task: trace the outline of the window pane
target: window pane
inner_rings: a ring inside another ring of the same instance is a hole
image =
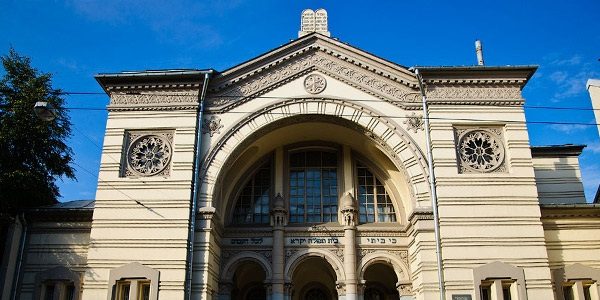
[[[150,282],[139,282],[138,285],[138,296],[139,300],[149,300],[150,296]]]
[[[567,300],[574,300],[573,292],[572,287],[573,286],[563,286],[563,291],[564,299]]]
[[[271,175],[271,166],[270,162],[267,162],[258,169],[246,184],[238,197],[234,210],[234,214],[232,220],[234,224],[266,224],[269,220],[269,203],[271,192],[271,184],[272,180]]]
[[[117,283],[117,295],[116,300],[129,300],[130,286],[130,282],[128,281],[121,281]]]
[[[67,284],[65,287],[65,300],[74,300],[75,288],[73,284]]]
[[[591,300],[590,287],[592,286],[588,285],[584,285],[583,287],[584,297],[585,300]]]
[[[45,287],[44,300],[53,300],[53,297],[55,289],[55,285],[53,284],[47,284]]]
[[[357,192],[359,204],[359,223],[378,222],[396,222],[396,215],[394,206],[383,184],[373,175],[371,171],[367,168],[357,163],[357,184],[358,182]]]
[[[511,300],[510,286],[503,286],[503,300]]]
[[[481,295],[481,300],[491,300],[491,290],[490,286],[482,286],[480,287]]]
[[[295,223],[307,222],[312,223],[337,221],[337,203],[338,199],[337,190],[337,154],[332,152],[312,151],[304,151],[290,154],[290,180],[289,184],[290,198],[290,222]]]

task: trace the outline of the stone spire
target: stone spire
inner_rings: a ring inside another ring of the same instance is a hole
[[[301,27],[298,36],[299,38],[310,33],[315,32],[322,34],[329,37],[332,36],[328,30],[328,17],[326,9],[318,9],[314,11],[310,9],[305,9],[301,15]]]

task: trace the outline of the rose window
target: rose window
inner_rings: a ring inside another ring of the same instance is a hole
[[[478,172],[490,172],[502,165],[504,158],[504,149],[499,137],[492,133],[485,130],[475,130],[473,131],[469,131],[463,134],[459,144],[459,154],[462,166],[470,170]]]
[[[172,152],[170,143],[163,137],[152,135],[138,137],[130,146],[128,154],[128,162],[131,170],[143,176],[150,176],[158,174],[168,166]]]

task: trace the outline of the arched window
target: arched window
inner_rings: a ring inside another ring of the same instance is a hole
[[[378,178],[366,167],[359,163],[357,163],[357,192],[359,208],[359,223],[386,222],[396,222],[396,213],[392,202],[384,186]]]
[[[269,201],[271,193],[271,162],[269,161],[262,164],[247,182],[239,194],[233,214],[233,224],[265,224],[269,223]]]
[[[298,151],[290,153],[289,160],[290,223],[304,223],[333,222],[337,221],[338,211],[338,164],[337,153],[333,151],[322,151],[311,150],[307,151]]]

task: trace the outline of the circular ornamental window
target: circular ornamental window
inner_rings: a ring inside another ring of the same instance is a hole
[[[142,176],[150,176],[158,174],[166,168],[170,162],[172,151],[171,144],[163,137],[155,135],[146,135],[140,137],[133,141],[129,148],[127,158],[130,170]]]
[[[458,149],[461,165],[467,169],[477,172],[490,172],[496,169],[502,165],[504,159],[505,153],[501,140],[497,135],[489,131],[481,129],[467,131],[462,134],[459,141],[459,149]]]

